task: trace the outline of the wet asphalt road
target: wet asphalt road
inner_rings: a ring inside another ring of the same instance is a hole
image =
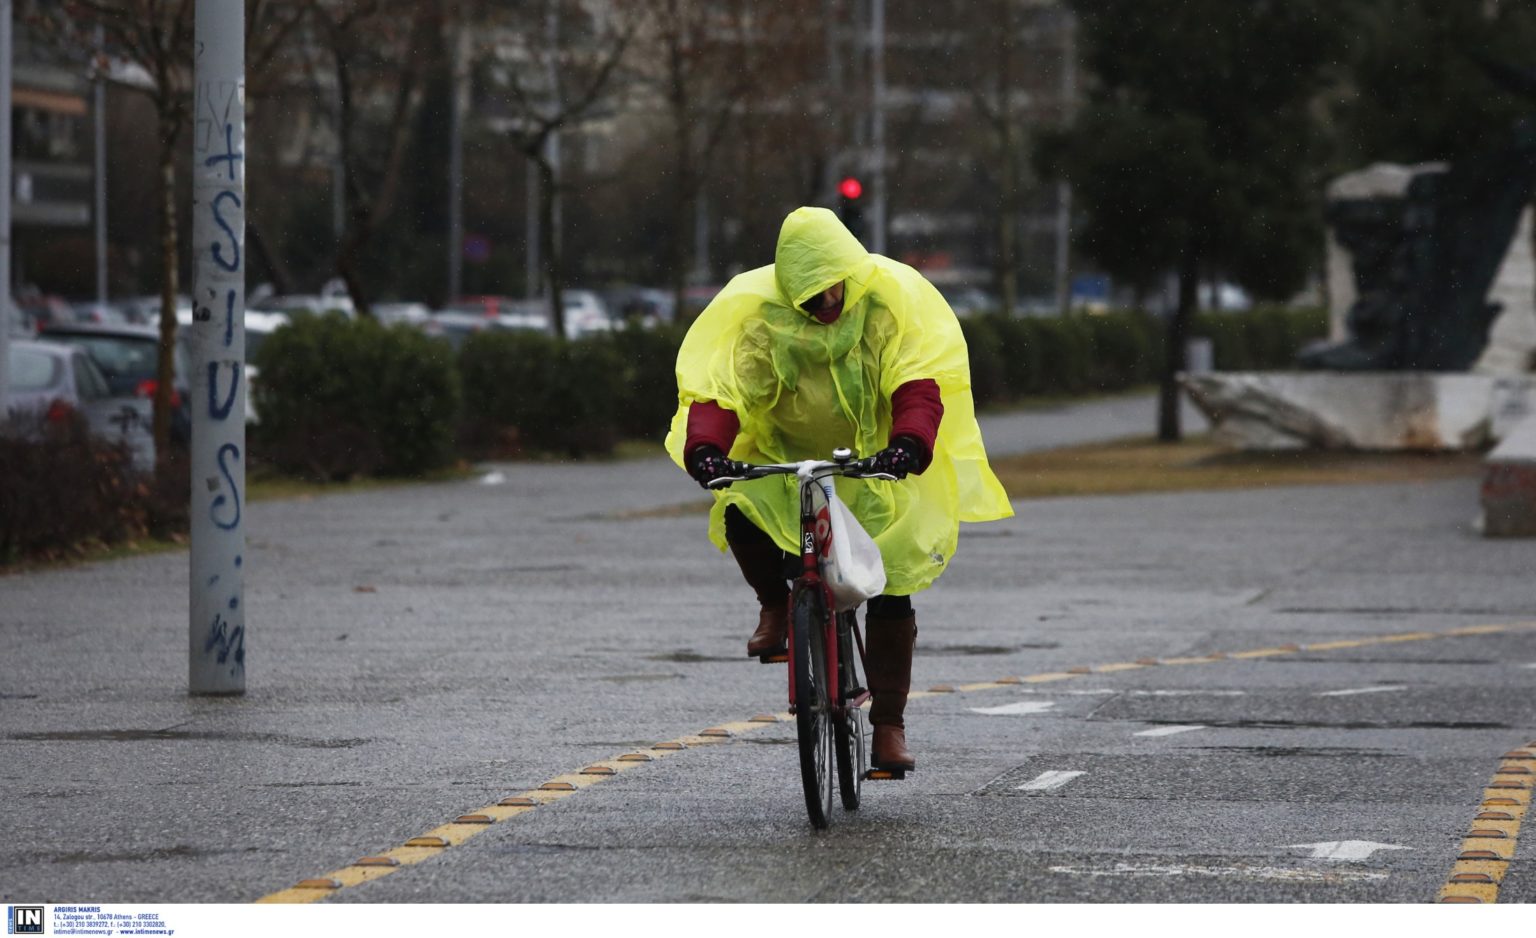
[[[1471,531],[1476,481],[1019,502],[1015,520],[965,529],[956,563],[937,587],[916,598],[920,633],[914,685],[987,685],[913,700],[907,718],[920,769],[905,781],[866,784],[864,807],[813,834],[800,804],[792,726],[767,723],[642,764],[502,821],[373,881],[323,894],[332,902],[845,901],[1189,901],[1432,902],[1446,882],[1506,751],[1536,740],[1536,630],[1449,634],[1449,630],[1536,622],[1536,541],[1484,542]],[[163,555],[0,579],[0,901],[249,902],[397,847],[468,812],[529,791],[592,764],[784,707],[783,671],[741,656],[753,616],[733,564],[702,540],[698,490],[665,462],[501,467],[504,484],[464,483],[255,505],[249,522],[248,695],[229,701],[185,696],[186,556]],[[1501,868],[1500,902],[1536,899],[1536,835],[1527,827]],[[987,429],[1046,444],[1052,417]],[[1091,418],[1110,436],[1119,402],[1059,423],[1073,431]],[[1154,659],[1162,664],[1072,672]],[[1062,679],[993,684],[1054,673]]]

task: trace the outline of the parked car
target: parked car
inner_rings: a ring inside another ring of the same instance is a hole
[[[978,287],[950,287],[942,290],[943,295],[957,317],[965,317],[973,315],[995,312],[1000,309],[1000,303],[996,297]]]
[[[71,303],[75,321],[82,323],[126,323],[128,319],[124,311],[111,304],[91,301]]]
[[[426,304],[412,302],[379,302],[371,306],[372,314],[377,321],[386,326],[402,323],[419,328],[431,318],[431,310]]]
[[[437,316],[444,313],[482,317],[490,328],[533,330],[553,334],[547,301],[535,299],[522,300],[499,296],[470,296],[447,303]]]
[[[614,326],[607,307],[599,296],[591,290],[575,289],[562,291],[561,297],[566,337],[574,339],[589,334],[612,331]]]
[[[159,334],[155,328],[125,324],[70,323],[52,326],[41,334],[45,340],[82,349],[100,370],[114,396],[142,398],[152,403],[158,384]],[[174,364],[174,384],[171,399],[172,412],[171,437],[173,441],[184,444],[190,440],[191,426],[190,399],[190,358],[183,333],[179,333]]]
[[[636,324],[649,328],[676,321],[675,297],[671,292],[655,288],[635,287],[619,287],[604,292],[604,298],[610,315],[617,324]]]
[[[136,468],[146,472],[154,470],[155,456],[150,402],[142,397],[114,395],[107,380],[83,349],[44,341],[20,340],[10,343],[7,374],[10,416],[24,420],[31,417],[45,421],[64,421],[76,413],[82,415],[93,434],[105,440],[122,443],[128,448]]]
[[[286,294],[269,296],[247,303],[247,311],[290,314],[297,313],[307,313],[318,315],[329,313],[338,313],[349,318],[355,318],[356,314],[354,306],[350,298],[346,296],[328,296],[309,294]]]
[[[8,311],[0,321],[0,328],[9,328],[9,335],[16,338],[33,338],[36,333],[36,326],[30,315],[13,298]]]
[[[447,341],[456,353],[471,334],[491,329],[491,320],[479,313],[460,312],[449,309],[435,313],[427,323],[423,324],[423,330],[426,335]]]
[[[158,327],[161,313],[161,305],[159,296],[143,298],[139,301],[130,302],[127,306],[136,306],[142,315],[142,322],[148,326]],[[184,295],[177,298],[176,315],[180,324],[189,324],[192,320],[192,303],[190,297]]]
[[[17,296],[14,301],[16,305],[31,321],[33,329],[40,330],[52,324],[75,321],[76,316],[74,311],[68,304],[58,297],[45,295],[34,292],[26,292]]]

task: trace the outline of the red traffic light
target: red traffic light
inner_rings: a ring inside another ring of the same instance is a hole
[[[849,176],[842,179],[838,186],[838,190],[841,196],[850,200],[855,200],[861,197],[863,191],[863,187],[861,182],[858,178]]]

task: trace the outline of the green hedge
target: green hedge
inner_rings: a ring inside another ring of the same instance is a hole
[[[1328,317],[1324,309],[1291,309],[1280,307],[1259,307],[1248,311],[1224,313],[1204,313],[1197,315],[1192,326],[1192,336],[1212,339],[1215,369],[1223,371],[1280,370],[1293,368],[1298,350],[1310,341],[1327,337]]]
[[[685,328],[629,329],[567,343],[533,332],[493,331],[472,335],[455,358],[447,345],[400,327],[385,329],[368,320],[352,322],[336,317],[299,317],[293,326],[274,333],[258,356],[257,407],[261,416],[259,453],[288,471],[330,479],[361,473],[412,474],[451,462],[457,450],[478,458],[544,454],[578,457],[608,454],[621,439],[661,440],[675,407],[675,361]],[[974,398],[979,405],[997,405],[1026,398],[1118,391],[1156,381],[1163,365],[1166,321],[1137,311],[1050,317],[971,316],[960,320],[970,354]],[[1214,340],[1216,365],[1225,371],[1289,367],[1301,344],[1326,332],[1326,316],[1318,310],[1264,309],[1198,316],[1191,332]]]
[[[109,443],[94,435],[82,416],[76,414],[57,423],[37,415],[16,416],[0,425],[0,538],[0,569],[12,563],[77,556],[88,547],[117,545],[145,537],[166,538],[186,533],[190,483],[185,460],[178,452],[163,458],[156,474],[137,471],[130,453],[121,443]]]
[[[1102,314],[1075,313],[1065,317],[1005,317],[993,313],[960,320],[970,354],[973,394],[978,405],[998,404],[1034,396],[1060,396],[1117,391],[1157,381],[1163,368],[1167,321],[1143,313],[1122,311]],[[1270,307],[1238,313],[1203,314],[1196,318],[1191,334],[1213,339],[1216,368],[1224,370],[1284,369],[1292,366],[1297,352],[1306,343],[1327,333],[1326,313],[1314,309],[1296,310]]]
[[[254,435],[257,455],[285,472],[327,481],[359,475],[414,475],[452,464],[456,457],[454,441],[461,400],[460,377],[449,346],[402,325],[387,328],[370,319],[301,315],[271,334],[258,351],[255,364],[259,372],[253,386],[260,423]]]
[[[608,454],[619,439],[661,439],[676,407],[675,359],[685,330],[672,327],[649,329],[632,327],[611,334],[591,336],[565,344],[538,333],[481,332],[466,341],[459,358],[466,391],[464,438],[471,449],[490,454],[554,453],[575,456]]]

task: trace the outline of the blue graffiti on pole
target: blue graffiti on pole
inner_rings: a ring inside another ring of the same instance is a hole
[[[241,364],[236,361],[222,362],[214,361],[208,363],[208,415],[213,420],[222,421],[228,418],[236,400],[241,377]],[[228,392],[223,401],[219,401],[218,386],[218,377],[222,365],[227,365],[231,372]]]
[[[216,240],[211,247],[211,254],[215,262],[227,272],[237,272],[240,268],[241,261],[239,240],[235,232],[220,212],[221,203],[232,199],[235,208],[242,208],[243,204],[239,196],[233,191],[223,190],[213,199],[211,207],[214,222],[223,230],[228,237],[233,256],[226,260],[221,250],[222,244]]]
[[[232,182],[236,177],[235,172],[235,163],[243,159],[243,154],[235,151],[232,142],[233,125],[226,122],[224,126],[226,142],[226,149],[225,153],[211,156],[206,159],[205,166],[212,167],[222,161],[227,163],[228,177]]]
[[[231,668],[232,675],[244,667],[245,654],[244,645],[244,625],[235,625],[225,620],[222,614],[216,614],[209,628],[204,647],[205,654],[217,650],[216,661],[220,664],[227,664],[232,657],[235,665]]]
[[[236,294],[234,290],[228,290],[226,296],[226,320],[225,327],[224,346],[227,348],[232,345],[233,335],[234,303]]]
[[[214,498],[209,509],[211,521],[222,530],[233,530],[239,525],[241,517],[240,493],[225,459],[232,454],[237,461],[240,457],[240,449],[234,443],[225,443],[218,451],[218,467],[228,485],[233,502],[233,518],[221,521],[219,509],[227,502],[226,494],[221,493]]]

